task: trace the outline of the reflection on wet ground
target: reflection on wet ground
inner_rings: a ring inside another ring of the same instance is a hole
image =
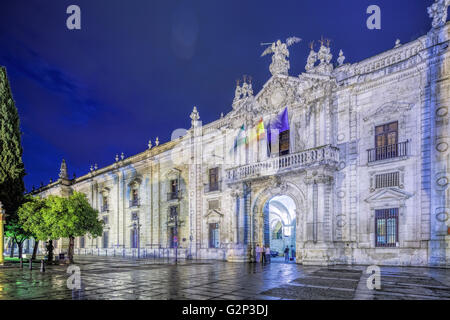
[[[446,269],[396,267],[381,267],[381,290],[372,291],[366,288],[367,275],[365,266],[308,267],[290,263],[285,264],[278,261],[267,265],[255,264],[229,263],[218,261],[180,261],[176,266],[173,261],[147,259],[133,260],[111,257],[77,256],[76,263],[81,269],[81,290],[71,290],[67,289],[67,266],[48,266],[45,273],[40,272],[37,264],[32,272],[28,268],[20,269],[17,264],[0,268],[0,299],[70,299],[131,300],[138,299],[165,300],[169,299],[184,300],[206,300],[213,299],[230,300],[243,299],[247,300],[264,299],[440,299],[450,299],[450,270]]]

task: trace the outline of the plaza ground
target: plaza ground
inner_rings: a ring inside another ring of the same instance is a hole
[[[60,299],[141,300],[166,300],[170,299],[183,300],[229,300],[244,299],[248,300],[263,299],[306,299],[332,300],[341,299],[381,299],[408,300],[415,299],[450,300],[450,269],[398,267],[381,267],[381,290],[373,291],[367,289],[366,281],[368,276],[365,272],[367,267],[357,266],[308,267],[291,263],[285,264],[279,259],[268,265],[254,264],[231,263],[216,261],[180,261],[176,266],[173,260],[151,259],[132,260],[114,257],[76,256],[75,261],[81,272],[81,290],[71,290],[67,289],[67,265],[49,266],[44,274],[39,271],[39,264],[34,264],[34,269],[30,271],[27,263],[22,270],[18,264],[8,264],[0,269],[0,299],[35,299],[39,300]]]

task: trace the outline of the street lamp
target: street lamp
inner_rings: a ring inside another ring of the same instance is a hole
[[[5,217],[4,212],[1,201],[0,203],[0,265],[3,265],[4,263],[4,232],[3,228],[4,224],[4,217]]]

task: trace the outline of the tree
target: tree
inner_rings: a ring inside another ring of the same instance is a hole
[[[13,239],[11,249],[12,255],[14,251],[14,243],[17,243],[19,250],[19,256],[21,256],[22,245],[27,236],[18,223],[17,211],[23,200],[23,195],[25,190],[23,180],[25,173],[24,165],[22,159],[22,153],[20,123],[18,112],[13,99],[5,68],[0,67],[0,199],[6,214],[6,221],[5,234]]]
[[[69,246],[68,255],[70,263],[73,263],[74,243],[75,237],[82,236],[88,233],[95,237],[101,236],[103,229],[103,222],[98,219],[98,211],[92,208],[84,194],[75,191],[70,197],[64,198],[56,196],[51,196],[46,199],[47,203],[43,217],[46,224],[50,226],[50,239],[69,238]]]
[[[47,241],[50,236],[50,226],[46,224],[43,218],[43,211],[46,206],[46,201],[37,197],[26,197],[25,201],[22,205],[18,210],[19,223],[20,223],[23,229],[31,234],[35,240],[35,243],[33,251],[32,260],[36,259],[36,255],[39,241]],[[53,253],[49,251],[48,258],[49,262],[52,262]]]
[[[22,258],[23,244],[23,243],[26,239],[30,238],[32,234],[29,232],[23,229],[17,217],[15,215],[14,219],[11,219],[5,227],[5,235],[10,238],[17,244],[18,248],[18,254],[19,258]],[[11,248],[11,255],[13,255],[14,248],[14,244]]]
[[[10,229],[14,229],[17,222],[17,210],[22,203],[23,199],[23,195],[25,190],[23,180],[25,173],[24,165],[22,159],[22,153],[20,123],[18,112],[13,99],[5,68],[0,67],[0,201],[3,205],[7,216],[7,224],[11,221]]]

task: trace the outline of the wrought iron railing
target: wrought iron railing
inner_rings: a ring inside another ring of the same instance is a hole
[[[371,149],[367,150],[368,154],[368,162],[371,163],[377,161],[396,158],[403,157],[408,155],[408,141],[390,145],[378,147]]]

